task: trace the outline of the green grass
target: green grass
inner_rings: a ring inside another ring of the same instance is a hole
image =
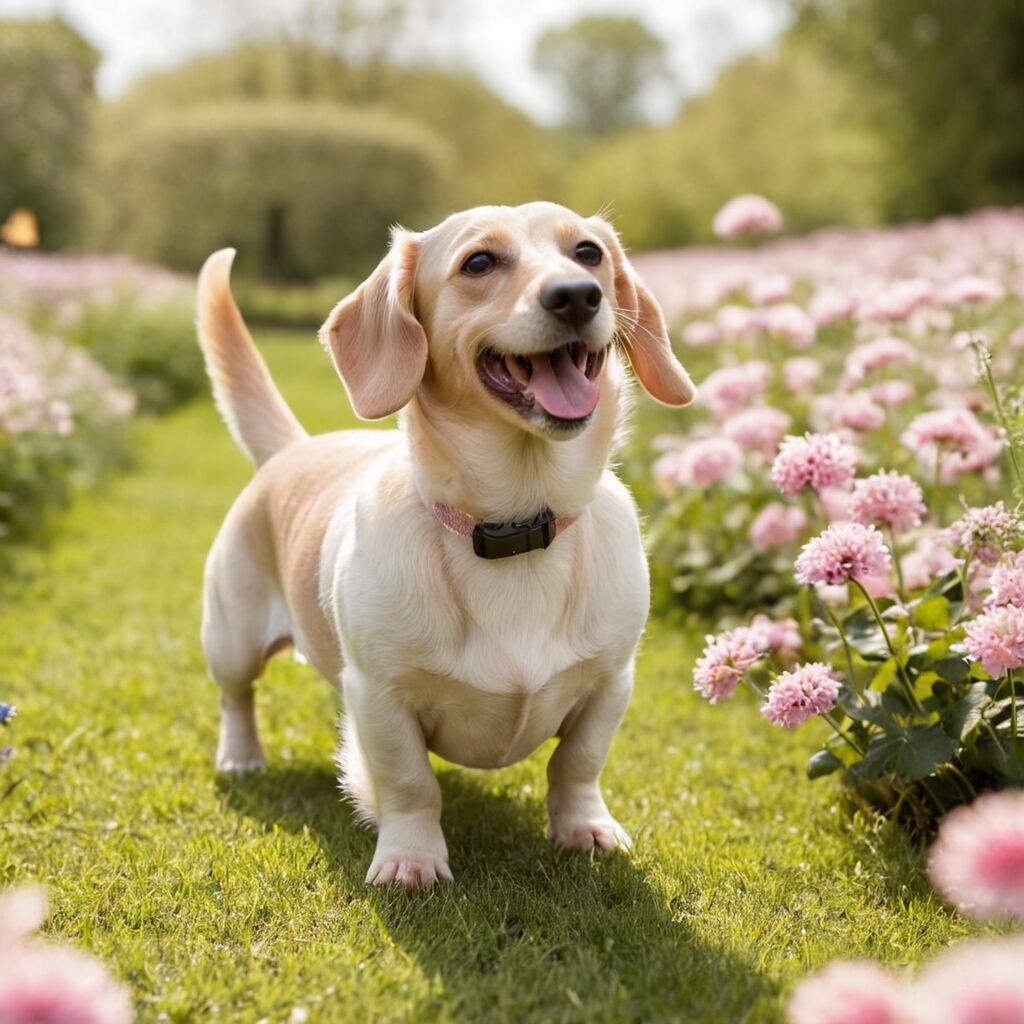
[[[0,880],[38,880],[49,887],[53,911],[47,930],[101,955],[134,990],[141,1020],[286,1021],[293,1006],[308,1007],[311,1021],[780,1021],[787,991],[801,974],[833,957],[870,956],[893,964],[916,963],[971,928],[929,894],[918,854],[890,832],[844,814],[832,779],[812,784],[802,777],[813,738],[769,729],[749,699],[711,708],[692,693],[688,671],[700,639],[653,627],[639,661],[637,691],[604,774],[609,805],[637,840],[634,855],[597,858],[555,853],[544,840],[544,750],[515,767],[489,774],[439,765],[455,884],[423,894],[371,889],[362,883],[374,844],[338,797],[331,770],[337,708],[329,685],[284,657],[274,661],[258,692],[270,771],[234,781],[213,772],[218,695],[205,675],[198,638],[202,560],[224,513],[250,471],[206,400],[141,428],[140,469],[73,506],[51,548],[35,556],[0,616],[0,698],[17,702],[20,716],[8,734],[19,750],[0,780],[23,779],[0,807]],[[273,373],[304,422],[317,430],[353,423],[336,376],[320,348],[275,337],[262,339]]]

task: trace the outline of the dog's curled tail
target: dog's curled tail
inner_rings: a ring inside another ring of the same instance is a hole
[[[200,272],[198,286],[198,335],[216,404],[232,436],[256,466],[260,466],[278,451],[308,436],[277,389],[266,365],[253,342],[231,293],[229,281],[235,249],[225,247],[209,256]]]

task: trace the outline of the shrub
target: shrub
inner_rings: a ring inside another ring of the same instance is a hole
[[[211,251],[227,245],[237,247],[239,270],[298,279],[349,271],[360,276],[381,257],[390,225],[426,226],[436,216],[445,163],[445,147],[427,131],[382,113],[344,112],[327,105],[276,102],[196,106],[180,112],[160,110],[125,132],[119,144],[110,140],[98,172],[96,227],[101,244],[175,267],[196,269]]]

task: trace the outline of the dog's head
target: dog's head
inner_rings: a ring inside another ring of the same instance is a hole
[[[389,253],[369,278],[334,309],[321,331],[357,414],[369,420],[386,416],[405,406],[421,387],[447,406],[478,406],[531,432],[558,439],[573,437],[586,427],[602,395],[602,380],[617,342],[644,389],[658,401],[678,407],[691,401],[695,392],[688,375],[673,355],[660,309],[650,292],[637,280],[612,227],[600,217],[582,218],[558,204],[533,203],[517,207],[483,207],[454,215],[423,234],[396,230]]]

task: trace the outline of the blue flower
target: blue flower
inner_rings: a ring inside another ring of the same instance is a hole
[[[0,702],[0,724],[8,724],[17,714],[16,706]]]

